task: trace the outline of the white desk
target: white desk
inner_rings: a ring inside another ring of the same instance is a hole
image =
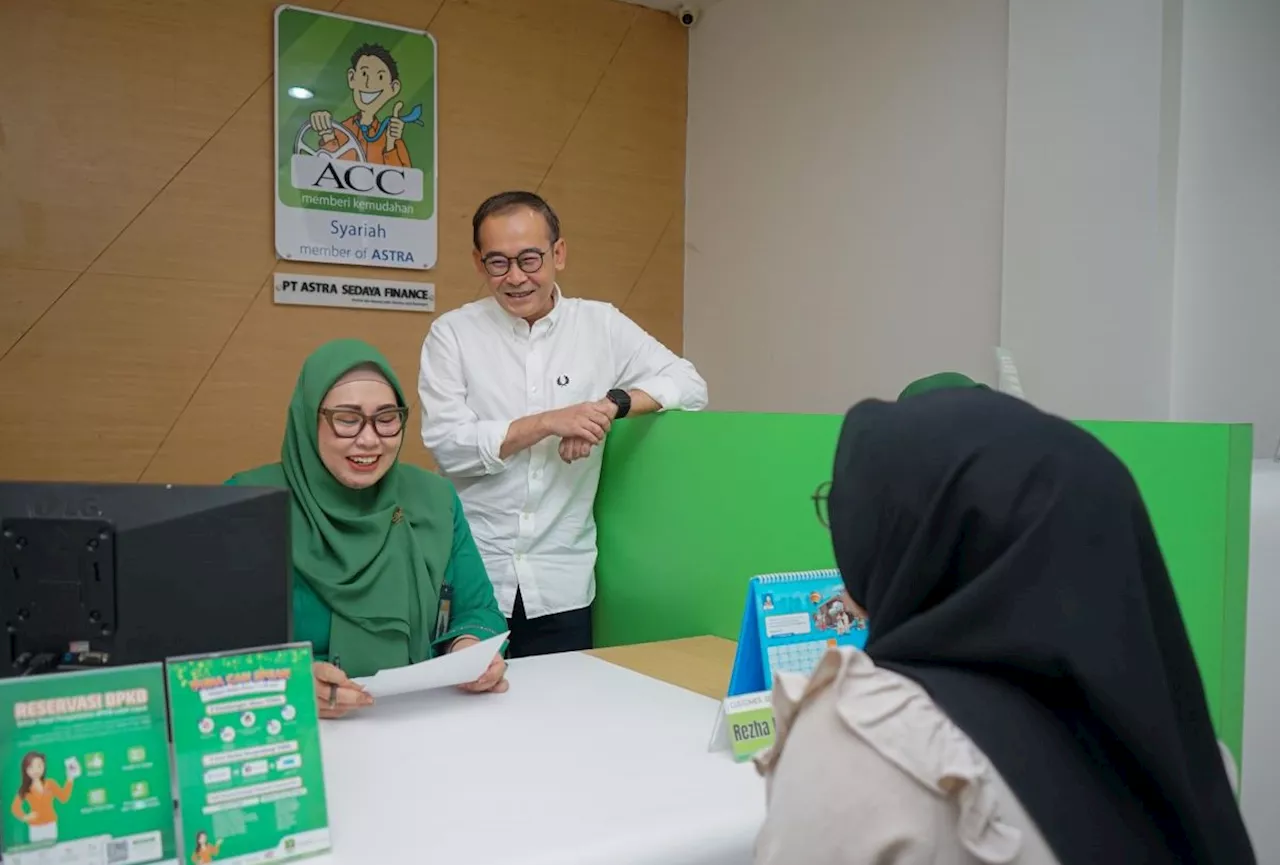
[[[763,781],[749,764],[735,764],[727,754],[706,752],[717,705],[713,700],[589,656],[574,653],[512,661],[508,694],[470,696],[449,689],[389,699],[358,715],[322,725],[328,807],[335,850],[331,855],[312,860],[317,865],[398,865],[465,862],[469,865],[746,865],[765,810]]]
[[[1280,793],[1280,631],[1276,624],[1280,614],[1280,464],[1269,459],[1254,461],[1252,480],[1251,534],[1245,684],[1243,762],[1241,782],[1241,804],[1259,863],[1280,863],[1280,823],[1276,819]]]

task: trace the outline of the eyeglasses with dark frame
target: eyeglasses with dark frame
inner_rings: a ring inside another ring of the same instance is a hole
[[[545,256],[551,251],[549,247],[547,250],[530,249],[524,250],[515,256],[509,256],[496,252],[489,253],[482,257],[482,262],[486,271],[490,276],[499,277],[504,276],[510,272],[510,268],[513,261],[523,272],[531,274],[538,272],[544,266]]]
[[[407,408],[397,407],[378,411],[371,416],[357,410],[342,408],[333,409],[321,408],[318,413],[324,417],[335,436],[342,438],[357,438],[365,427],[371,424],[376,435],[382,438],[394,438],[402,433],[408,412]]]
[[[811,497],[815,506],[815,511],[818,519],[821,524],[826,527],[830,527],[828,507],[828,500],[831,487],[831,482],[827,481],[818,485]]]

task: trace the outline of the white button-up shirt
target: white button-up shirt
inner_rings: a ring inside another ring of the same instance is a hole
[[[435,321],[423,343],[418,386],[422,412],[422,436],[443,474],[453,479],[503,613],[511,616],[518,587],[529,618],[586,607],[595,595],[596,530],[593,513],[603,449],[595,446],[589,456],[566,465],[558,456],[559,438],[552,436],[504,460],[498,456],[510,423],[523,417],[603,397],[612,388],[643,390],[665,409],[702,410],[707,404],[707,385],[691,364],[673,353],[609,303],[565,297],[556,289],[556,306],[533,326],[503,310],[492,296],[443,314]]]

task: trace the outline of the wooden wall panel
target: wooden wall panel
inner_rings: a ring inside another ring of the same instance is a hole
[[[660,16],[645,16],[636,22],[618,51],[570,139],[548,175],[544,190],[550,200],[560,202],[559,213],[566,225],[575,226],[571,248],[574,277],[602,299],[621,305],[640,277],[665,228],[677,211],[683,211],[683,197],[674,203],[666,190],[683,188],[686,102],[686,56],[680,45],[664,37],[673,20]]]
[[[39,270],[0,267],[0,355],[4,354],[17,340],[54,302],[61,293],[66,290],[79,274],[75,271]]]
[[[271,0],[44,0],[38,3],[4,0],[0,27],[0,49],[10,69],[31,71],[9,79],[0,90],[0,116],[5,122],[7,178],[0,195],[13,196],[24,205],[21,222],[0,232],[0,264],[47,268],[83,269],[111,242],[271,73]]]
[[[471,234],[469,220],[477,205],[496,190],[539,188],[571,135],[636,15],[648,12],[605,0],[477,0],[446,3],[432,28],[440,50],[440,147],[441,181],[440,274],[469,281],[471,295],[481,285],[470,265]]]
[[[273,214],[270,198],[274,177],[270,158],[262,159],[262,144],[272,139],[272,88],[265,82],[151,203],[92,265],[89,272],[165,277],[184,274],[196,278],[258,285],[274,265]]]
[[[667,346],[683,346],[683,298],[673,298],[667,286],[683,284],[684,260],[684,210],[680,207],[669,221],[642,274],[620,306],[626,313]]]
[[[369,339],[387,352],[416,406],[404,458],[431,466],[418,434],[415,391],[418,354],[431,314],[275,306],[270,290],[272,270],[432,281],[441,313],[484,293],[470,260],[470,215],[483,197],[507,188],[538,189],[560,210],[571,257],[561,284],[567,293],[611,300],[676,350],[681,349],[686,32],[665,14],[608,0],[328,0],[299,4],[431,31],[439,45],[440,258],[434,271],[415,272],[276,262],[273,250],[271,71],[273,0],[50,0],[37,4],[0,0],[0,51],[25,67],[43,70],[30,88],[0,85],[0,415],[11,430],[35,406],[55,404],[57,425],[40,431],[42,446],[33,452],[0,449],[0,477],[210,482],[278,456],[286,405],[303,358],[323,340],[347,335]]]
[[[240,319],[246,300],[244,289],[231,284],[87,274],[7,353],[0,368],[0,399],[7,429],[17,429],[16,424],[39,423],[40,448],[5,448],[0,476],[25,478],[137,480]],[[31,416],[48,405],[51,422],[35,421]]]

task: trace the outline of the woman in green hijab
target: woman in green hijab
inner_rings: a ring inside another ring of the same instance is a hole
[[[350,679],[425,660],[502,633],[507,628],[452,483],[437,475],[398,461],[408,411],[402,389],[389,363],[375,347],[347,338],[323,345],[304,362],[288,411],[281,461],[234,475],[229,484],[286,487],[292,492],[292,535],[294,638],[311,642],[317,659],[314,672],[321,717],[339,717],[353,708],[372,703],[372,698]],[[506,691],[505,663],[499,653],[479,681],[463,687],[475,691]]]

